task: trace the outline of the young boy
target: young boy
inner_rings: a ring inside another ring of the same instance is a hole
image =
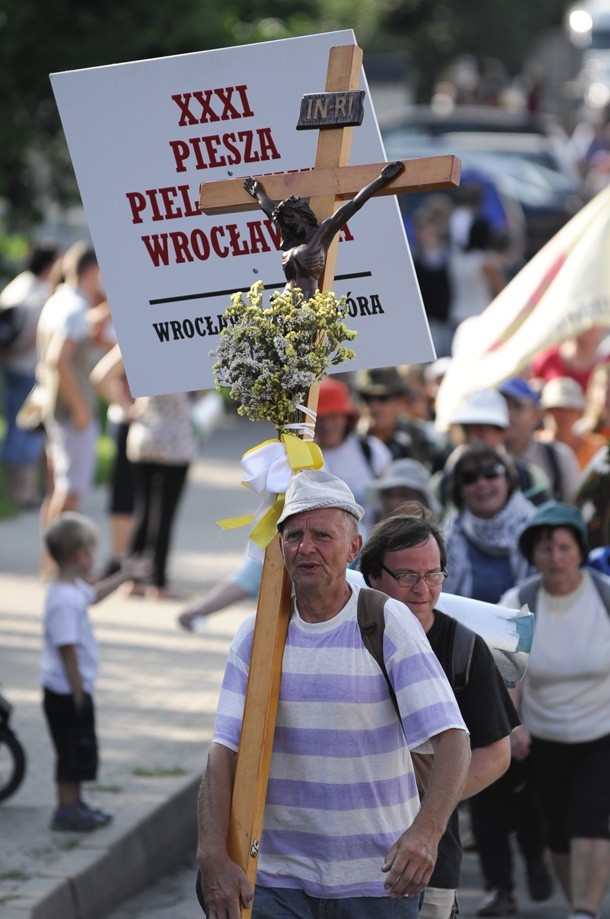
[[[146,579],[151,573],[151,562],[143,559],[130,559],[117,573],[92,585],[84,579],[91,574],[98,532],[92,521],[78,513],[65,512],[50,524],[44,535],[45,546],[57,566],[57,574],[49,586],[44,609],[44,643],[41,665],[41,682],[44,689],[44,710],[56,754],[57,807],[51,822],[51,830],[90,832],[109,823],[113,815],[90,807],[81,799],[81,782],[96,780],[98,755],[92,692],[98,668],[98,649],[88,614],[88,606],[105,598],[125,581]]]

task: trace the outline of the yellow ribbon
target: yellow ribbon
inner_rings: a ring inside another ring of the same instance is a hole
[[[254,526],[250,533],[250,540],[262,550],[264,550],[274,537],[277,531],[277,522],[282,512],[284,505],[284,494],[280,494],[276,499],[272,506]]]
[[[295,473],[304,469],[321,469],[324,463],[322,452],[318,445],[310,441],[305,441],[293,434],[286,433],[281,435],[281,440],[268,440],[248,450],[242,457],[241,464],[245,474],[242,484],[264,497],[255,515],[245,515],[216,521],[224,529],[233,529],[254,523],[249,539],[263,551],[276,534],[276,526],[284,505],[284,495],[291,477]]]

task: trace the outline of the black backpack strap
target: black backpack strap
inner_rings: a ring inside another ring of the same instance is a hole
[[[558,501],[563,500],[562,494],[563,492],[563,479],[559,462],[556,448],[554,444],[550,442],[544,442],[543,444],[545,455],[552,472],[552,479],[551,488],[553,496]]]
[[[365,459],[372,473],[376,476],[375,471],[372,464],[372,448],[369,440],[367,435],[359,435],[358,438],[358,442]]]
[[[460,622],[456,620],[452,649],[452,671],[451,682],[456,698],[465,690],[469,682],[476,637],[475,633]]]
[[[357,609],[357,617],[363,643],[380,668],[387,683],[390,696],[400,722],[402,723],[396,695],[388,675],[383,654],[383,639],[385,626],[384,609],[385,604],[389,597],[385,593],[369,588],[361,588],[358,594]]]

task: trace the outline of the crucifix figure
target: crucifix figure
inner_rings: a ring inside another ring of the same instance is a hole
[[[286,290],[301,289],[304,299],[308,299],[314,295],[325,266],[327,251],[333,239],[347,221],[380,189],[406,168],[401,160],[385,165],[379,176],[360,190],[353,199],[343,204],[331,215],[318,224],[317,218],[306,199],[292,195],[276,204],[267,196],[263,183],[249,176],[244,183],[244,188],[258,203],[263,212],[277,225],[281,232],[282,266],[287,281]]]

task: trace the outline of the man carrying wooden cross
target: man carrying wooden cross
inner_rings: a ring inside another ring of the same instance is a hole
[[[227,840],[234,768],[240,735],[255,616],[246,620],[232,642],[218,707],[214,736],[200,793],[198,860],[208,919],[239,919],[241,905],[250,908],[254,894],[253,919],[277,917],[352,919],[390,919],[417,916],[420,896],[434,868],[438,842],[461,795],[470,760],[468,735],[449,684],[419,625],[400,602],[388,599],[385,605],[385,664],[398,701],[402,724],[398,721],[386,679],[363,643],[357,617],[358,587],[346,583],[346,566],[356,558],[363,542],[357,530],[363,511],[344,482],[322,470],[300,472],[291,479],[278,525],[283,560],[296,591],[283,659],[278,715],[273,748],[255,892],[242,869],[227,854]],[[436,754],[425,798],[420,806],[410,752],[427,745]]]

